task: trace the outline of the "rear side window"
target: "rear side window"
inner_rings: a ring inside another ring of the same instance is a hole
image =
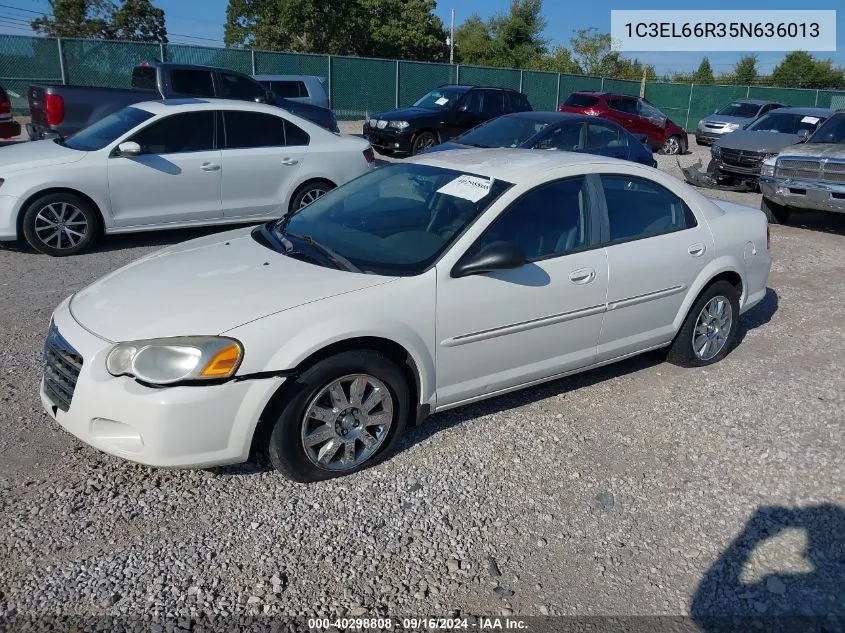
[[[292,98],[309,97],[307,87],[303,81],[271,81],[269,84],[270,88],[277,96],[285,98]]]
[[[607,205],[609,226],[609,243],[619,243],[673,232],[696,226],[695,217],[684,201],[664,187],[650,180],[622,175],[601,174],[601,180]]]
[[[140,131],[130,139],[140,145],[144,153],[151,154],[173,154],[214,150],[214,128],[215,122],[214,111],[205,111],[177,114],[158,120]]]
[[[497,117],[504,113],[504,94],[500,91],[485,91],[482,110],[482,115],[489,117]]]
[[[307,146],[310,142],[310,136],[303,130],[289,121],[285,120],[284,122],[286,145],[291,146]]]
[[[175,69],[171,71],[170,79],[172,91],[178,94],[195,97],[214,97],[214,89],[212,75],[210,71],[191,69]]]
[[[286,145],[285,136],[285,122],[283,118],[256,112],[230,111],[223,111],[226,133],[226,149],[237,149],[267,147],[282,147]]]
[[[146,66],[140,66],[133,69],[132,76],[132,81],[131,85],[133,89],[157,92],[158,88],[157,85],[156,70],[154,67]]]
[[[266,90],[262,85],[247,78],[239,75],[227,73],[220,73],[221,89],[221,97],[230,99],[250,101],[263,101],[266,95]]]
[[[565,104],[566,106],[577,107],[589,107],[597,105],[599,101],[596,97],[575,93],[573,93],[566,99]]]
[[[611,109],[631,114],[638,114],[637,100],[624,98],[613,97],[606,99],[608,105]]]

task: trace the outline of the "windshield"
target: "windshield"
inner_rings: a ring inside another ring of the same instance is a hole
[[[433,109],[450,109],[459,99],[464,93],[464,91],[448,88],[438,88],[433,90],[414,103],[414,106]]]
[[[829,143],[840,144],[845,143],[845,113],[835,115],[830,118],[822,125],[820,125],[816,131],[808,141],[810,143]]]
[[[506,182],[447,169],[417,164],[394,164],[368,173],[324,195],[292,216],[284,228],[284,235],[311,238],[315,242],[347,260],[363,271],[384,275],[415,275],[425,271],[488,206],[512,185]],[[283,226],[279,222],[276,232]]]
[[[823,117],[816,116],[782,112],[770,112],[749,125],[746,129],[750,131],[758,131],[773,132],[797,135],[800,131],[805,130],[811,133],[815,130],[820,122],[824,121]]]
[[[478,147],[499,148],[516,148],[548,126],[548,122],[525,117],[503,116],[475,128],[456,138],[454,142]]]
[[[736,102],[728,105],[717,111],[717,115],[722,115],[743,118],[755,118],[761,106],[756,104]]]
[[[96,151],[102,149],[140,124],[155,116],[150,112],[132,107],[127,107],[104,118],[78,132],[73,136],[67,139],[63,143],[66,147],[81,151]]]

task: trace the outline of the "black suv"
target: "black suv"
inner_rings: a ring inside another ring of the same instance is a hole
[[[413,155],[456,136],[486,121],[505,114],[533,110],[525,94],[509,89],[454,85],[445,85],[431,91],[408,108],[373,114],[363,127],[363,134],[380,154]]]

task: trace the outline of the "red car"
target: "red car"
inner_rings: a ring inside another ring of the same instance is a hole
[[[9,97],[5,90],[0,85],[0,138],[12,138],[20,135],[21,131],[20,124],[14,121],[12,114],[11,102]]]
[[[645,99],[628,95],[602,92],[582,91],[572,93],[559,108],[559,112],[569,112],[601,117],[616,122],[633,134],[646,135],[653,150],[659,150],[666,154],[681,154],[687,151],[687,132],[668,118],[665,114]]]

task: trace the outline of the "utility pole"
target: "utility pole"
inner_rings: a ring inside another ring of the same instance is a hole
[[[451,17],[450,36],[449,40],[450,50],[450,56],[449,63],[453,65],[454,61],[455,33],[454,31],[455,17],[455,10],[451,8]]]

